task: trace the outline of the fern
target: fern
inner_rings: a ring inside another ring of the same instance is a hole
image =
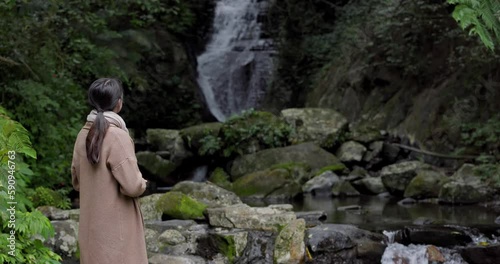
[[[497,0],[448,0],[448,3],[456,5],[452,16],[464,30],[468,29],[470,34],[479,36],[480,40],[484,43],[485,46],[492,50],[500,43],[500,2]]]

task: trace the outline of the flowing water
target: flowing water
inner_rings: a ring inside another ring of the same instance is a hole
[[[212,37],[206,47],[206,51],[197,58],[198,64],[198,83],[205,97],[207,105],[214,117],[221,121],[232,115],[257,106],[265,93],[272,70],[272,56],[273,52],[271,40],[262,38],[262,26],[259,18],[267,9],[268,1],[258,0],[218,0],[216,6]]]

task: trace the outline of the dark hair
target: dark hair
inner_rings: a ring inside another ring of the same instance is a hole
[[[97,116],[91,127],[86,139],[86,146],[87,158],[91,164],[97,164],[99,161],[102,144],[105,135],[109,127],[109,123],[104,116],[104,111],[112,111],[118,102],[119,99],[123,97],[123,89],[120,81],[112,78],[100,78],[92,83],[88,91],[88,100],[90,104],[97,112]]]

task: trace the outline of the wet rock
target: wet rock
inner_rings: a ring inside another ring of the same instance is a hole
[[[168,152],[169,160],[175,164],[180,165],[183,160],[192,156],[193,154],[185,147],[184,142],[179,134],[179,130],[161,129],[146,129],[147,138],[147,142],[151,145],[153,150],[162,151]]]
[[[470,204],[482,202],[489,200],[493,194],[493,190],[475,174],[473,165],[469,164],[465,164],[451,177],[451,181],[442,186],[439,193],[439,199],[441,203],[462,204]]]
[[[311,141],[323,147],[330,147],[337,142],[334,142],[346,128],[348,123],[347,119],[341,114],[334,110],[326,108],[295,108],[291,109],[285,109],[281,111],[281,115],[284,117],[285,121],[295,128],[296,134],[290,139],[294,142],[306,142]]]
[[[302,191],[306,193],[311,192],[315,194],[328,193],[326,194],[330,195],[331,189],[334,183],[340,181],[340,178],[334,173],[330,171],[326,171],[326,172],[314,177],[305,183],[302,187]]]
[[[75,221],[71,220],[60,221],[59,220],[55,221],[51,221],[51,223],[54,228],[54,237],[47,239],[44,243],[56,253],[65,259],[73,259],[78,250],[78,228],[79,224]]]
[[[443,255],[438,248],[432,245],[428,245],[426,249],[427,256],[429,263],[436,263],[434,264],[440,263],[444,263],[446,260]]]
[[[201,139],[208,135],[217,136],[223,123],[215,122],[213,123],[205,123],[198,125],[185,128],[180,130],[179,134],[184,141],[185,146],[193,152],[198,153],[201,146],[202,146]]]
[[[274,263],[279,264],[298,264],[302,263],[305,255],[305,245],[304,241],[305,227],[305,219],[298,219],[293,221],[284,227],[280,232],[277,237],[275,242],[274,257]]]
[[[461,246],[466,245],[472,241],[471,237],[469,236],[463,231],[455,228],[449,227],[413,226],[415,227],[406,227],[402,230],[397,233],[395,237],[395,241],[404,245],[415,244],[429,244],[441,247],[450,247]]]
[[[362,207],[359,205],[350,205],[346,206],[342,206],[337,208],[338,211],[346,211],[361,210]]]
[[[198,182],[184,181],[177,184],[173,187],[171,191],[176,191],[181,192],[185,194],[198,201],[203,203],[209,207],[220,207],[235,204],[242,203],[239,197],[234,193],[222,188],[215,185],[209,182],[202,183]]]
[[[265,230],[276,231],[290,222],[296,219],[295,214],[291,211],[293,207],[290,205],[283,206],[279,205],[271,205],[267,207],[251,207],[245,204],[237,204],[221,208],[207,208],[207,213],[210,225],[218,227],[251,229],[256,230]]]
[[[350,225],[325,224],[306,230],[306,240],[307,246],[312,256],[312,260],[308,260],[306,263],[379,263],[386,247],[383,242],[385,238],[383,235],[366,231]]]
[[[412,179],[417,175],[417,171],[421,169],[425,169],[431,166],[418,161],[406,161],[403,162],[387,166],[383,168],[380,173],[381,178],[384,185],[388,192],[396,196],[402,196],[404,193],[406,188]]]
[[[330,165],[342,165],[342,163],[332,154],[324,150],[313,143],[304,143],[287,147],[262,150],[256,153],[241,156],[235,159],[229,173],[234,181],[235,180],[243,176],[253,172],[260,171],[270,168],[276,165],[292,163],[301,164],[305,164],[311,168],[313,172]]]
[[[172,218],[177,219],[194,219],[201,220],[205,219],[203,213],[207,205],[196,200],[187,195],[180,192],[175,192],[171,191],[162,195],[156,203],[156,210],[161,212],[165,215]]]
[[[162,264],[166,263],[171,264],[206,264],[207,262],[206,260],[200,257],[194,256],[185,255],[183,256],[179,256],[160,254],[156,254],[149,258],[149,264]]]
[[[247,264],[251,263],[260,264],[273,263],[274,250],[274,246],[276,234],[272,232],[256,231],[248,231],[248,240],[247,245],[244,250],[241,257],[235,260],[234,264]]]
[[[417,199],[433,198],[438,197],[440,188],[445,184],[448,178],[443,174],[437,171],[436,170],[425,170],[419,170],[416,176],[411,180],[406,189],[404,193],[404,197],[407,197]]]
[[[332,191],[332,195],[335,196],[359,196],[360,194],[351,184],[350,182],[343,180],[341,180],[333,184]]]
[[[340,160],[340,161],[348,163],[357,162],[361,161],[367,149],[361,144],[357,142],[353,141],[350,141],[343,143],[338,150],[337,149],[336,155]]]
[[[144,221],[155,220],[161,220],[162,212],[158,211],[156,208],[156,203],[160,198],[163,194],[154,194],[146,196],[140,198],[139,200],[140,206]]]
[[[163,158],[155,153],[150,151],[142,151],[136,153],[137,160],[139,165],[143,168],[150,174],[160,180],[166,181],[172,172],[177,168],[176,164],[168,160]]]
[[[380,177],[365,177],[367,178],[360,179],[350,183],[361,193],[364,194],[374,195],[386,192],[386,190],[384,186]]]
[[[461,251],[461,255],[465,261],[470,264],[495,264],[499,263],[500,257],[500,245],[491,245],[489,246],[475,246],[463,248]]]
[[[403,199],[399,201],[398,200],[398,205],[411,205],[416,204],[417,201],[414,199],[410,198],[407,198]]]
[[[306,227],[312,227],[323,224],[323,223],[327,218],[327,214],[323,211],[309,211],[305,212],[295,212],[297,219],[304,219],[306,223]]]

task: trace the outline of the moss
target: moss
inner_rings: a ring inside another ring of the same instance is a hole
[[[229,262],[230,263],[234,263],[234,261],[237,256],[235,241],[233,236],[228,236],[220,235],[216,237],[215,242],[217,246],[217,247],[222,254],[228,258]]]
[[[315,176],[321,175],[322,174],[327,171],[337,172],[341,172],[347,169],[347,168],[344,164],[340,163],[332,165],[330,165],[322,168],[318,170],[315,174]]]
[[[208,180],[209,181],[217,185],[218,186],[228,190],[231,190],[232,188],[232,184],[229,179],[230,179],[230,177],[222,168],[218,167],[211,173],[211,174]]]
[[[180,192],[173,191],[165,194],[156,202],[156,209],[161,212],[171,217],[178,219],[204,219],[203,213],[207,206],[204,204]]]
[[[233,187],[232,191],[241,197],[252,196],[256,195],[261,196],[265,196],[271,193],[277,189],[285,185],[289,181],[290,175],[289,171],[285,169],[276,169],[272,170],[267,170],[255,172],[244,176],[238,179],[233,183]]]
[[[311,166],[308,164],[300,162],[290,162],[286,163],[283,163],[274,165],[269,169],[285,169],[289,171],[291,171],[297,168],[298,167],[300,167],[307,171],[309,171],[311,170]]]
[[[203,138],[208,135],[217,136],[223,123],[213,122],[215,123],[206,123],[198,125],[185,128],[180,130],[179,134],[183,140],[186,146],[192,150],[197,150],[201,147],[202,143],[199,141]]]

